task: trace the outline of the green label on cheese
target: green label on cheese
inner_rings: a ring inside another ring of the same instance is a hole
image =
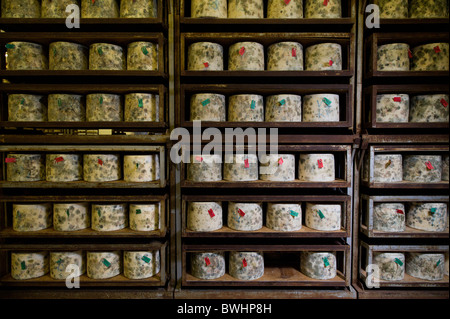
[[[323,257],[325,258],[322,258],[324,263],[324,267],[326,267],[330,266],[329,262],[327,258],[328,257]]]
[[[322,210],[318,210],[318,212],[317,212],[319,216],[321,219],[325,218],[324,214],[320,211]]]
[[[149,263],[151,260],[149,257],[145,256],[143,256],[142,259],[144,262]]]
[[[111,263],[107,260],[104,258],[103,257],[102,262],[105,266],[109,268],[111,265]]]
[[[399,266],[403,266],[403,263],[400,259],[396,258],[394,260]]]

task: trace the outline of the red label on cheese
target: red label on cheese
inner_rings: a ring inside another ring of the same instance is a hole
[[[55,161],[58,163],[59,162],[64,161],[64,158],[62,157],[58,157],[54,159],[56,160]]]
[[[203,161],[203,158],[201,156],[197,156],[195,157],[196,161],[201,162]]]
[[[242,56],[245,52],[245,47],[241,47],[239,51],[239,54]]]
[[[103,162],[99,157],[98,162],[99,165],[103,165]]]
[[[210,265],[210,261],[208,257],[205,257],[205,262],[207,266]]]
[[[411,60],[413,56],[413,55],[410,49],[408,49],[408,55]]]
[[[243,267],[247,267],[247,262],[245,258],[243,260]]]
[[[16,158],[5,158],[5,163],[15,163],[16,162]]]
[[[327,6],[329,1],[328,0],[324,0],[323,3],[324,6]]]
[[[292,48],[292,56],[295,57],[297,56],[296,52],[296,48]]]
[[[392,99],[396,102],[401,102],[401,97],[395,97]]]
[[[244,166],[245,168],[249,168],[249,163],[248,159],[244,159]]]
[[[282,165],[284,161],[283,160],[282,158],[279,158],[278,163],[280,165]]]
[[[285,4],[288,5],[289,4],[291,0],[284,0]]]
[[[318,166],[319,168],[323,168],[323,163],[322,159],[319,159],[318,162]]]
[[[209,63],[207,62],[205,62],[203,63],[206,68],[209,67]]]
[[[446,107],[448,106],[448,102],[444,99],[441,99],[440,101],[443,106]]]
[[[238,212],[241,217],[244,217],[245,215],[245,213],[240,209],[238,209]]]
[[[435,53],[439,53],[441,51],[439,46],[436,46],[432,49],[434,49]]]
[[[210,217],[214,217],[215,215],[212,209],[209,209],[208,212],[210,216]]]
[[[434,169],[434,168],[431,162],[429,161],[425,162],[425,163],[427,167],[427,169],[432,170],[430,169]]]
[[[397,209],[396,212],[400,214],[404,214],[403,210],[399,209]]]

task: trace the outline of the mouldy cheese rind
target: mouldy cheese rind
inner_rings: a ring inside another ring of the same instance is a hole
[[[120,18],[157,18],[158,9],[157,0],[120,0]]]
[[[96,1],[88,0],[81,0],[81,18],[118,18],[120,15],[119,0],[94,0]]]
[[[226,264],[225,263],[225,252],[220,252],[213,251],[211,252],[194,252],[190,254],[191,270],[191,275],[197,278],[206,280],[215,279],[222,277],[225,273]]]
[[[87,203],[53,203],[53,226],[54,230],[59,231],[74,231],[84,229],[90,227],[90,205]]]
[[[41,6],[39,0],[1,0],[1,18],[40,18],[41,14]]]
[[[228,70],[235,71],[261,71],[265,69],[264,48],[262,44],[255,42],[243,41],[245,42],[238,42],[231,45],[230,44],[229,51]]]
[[[266,226],[271,229],[277,231],[294,231],[298,230],[302,228],[302,210],[300,204],[269,203],[267,204],[266,221]]]
[[[261,203],[245,203],[229,202],[228,205],[227,226],[234,230],[245,231],[254,231],[262,228],[263,224],[263,211]]]
[[[264,103],[262,95],[250,94],[239,94],[237,95],[233,95],[229,97],[228,112],[228,122],[264,122]]]
[[[129,223],[130,229],[138,231],[150,231],[157,230],[161,228],[161,222],[160,215],[164,212],[160,212],[160,204],[130,204],[129,209]]]
[[[406,215],[405,205],[401,203],[376,203],[373,207],[373,226],[374,230],[380,231],[395,232],[401,232],[405,230],[405,213]]]
[[[87,277],[94,279],[106,279],[114,277],[120,274],[122,270],[122,255],[120,251],[103,252],[91,251],[87,251]]]
[[[43,102],[46,98],[42,95],[22,94],[8,94],[8,121],[30,121],[43,122],[47,121],[47,105]]]
[[[228,14],[227,9],[227,0],[191,0],[191,18],[227,18]]]
[[[242,19],[253,18],[264,18],[264,0],[248,0],[244,1],[236,0],[228,0],[228,18],[238,18]]]
[[[46,229],[52,226],[52,207],[50,203],[45,203],[41,204],[13,204],[12,214],[13,220],[13,230],[21,232],[37,231],[41,230]]]
[[[34,252],[11,252],[11,275],[13,279],[20,280],[24,280],[36,278],[43,276],[49,272],[49,267],[48,252],[44,251],[38,251]]]
[[[267,18],[282,19],[300,19],[304,17],[303,12],[303,0],[292,0],[287,3],[285,1],[273,0],[269,0],[267,8]]]
[[[124,276],[130,279],[142,279],[149,278],[154,276],[160,272],[160,254],[158,250],[153,251],[127,251],[123,252],[123,272]]]
[[[50,252],[49,265],[51,278],[59,280],[60,279],[65,279],[71,275],[77,276],[81,275],[85,273],[86,269],[85,253],[81,251],[73,251],[69,252]],[[76,269],[73,265],[77,267]],[[78,272],[75,270],[78,269]]]
[[[187,206],[187,229],[189,230],[201,232],[218,230],[223,227],[222,216],[222,206],[220,202],[189,202]]]
[[[240,280],[254,280],[259,278],[264,275],[264,261],[263,252],[251,252],[229,251],[229,274],[233,277]]]
[[[373,259],[374,264],[378,266],[379,269],[379,280],[392,281],[404,280],[405,266],[405,257],[403,253],[384,253],[374,252]],[[374,273],[375,277],[378,273],[376,272]]]
[[[189,44],[188,51],[187,70],[194,71],[220,71],[224,70],[223,51],[223,46],[217,43],[205,42],[198,42],[190,45]]]
[[[314,279],[318,279],[325,280],[334,278],[336,275],[336,252],[324,252],[302,251],[300,254],[300,271],[307,276]]]

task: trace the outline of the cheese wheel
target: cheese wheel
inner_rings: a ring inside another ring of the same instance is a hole
[[[317,230],[326,231],[333,231],[341,229],[341,205],[335,204],[328,204],[306,203],[305,225],[310,228]]]
[[[190,101],[190,120],[193,121],[199,120],[202,121],[215,121],[222,122],[226,121],[226,115],[225,96],[221,94],[209,93],[199,93],[191,96]]]
[[[35,43],[15,41],[6,44],[6,70],[48,70],[48,60],[47,55],[44,49],[43,45]]]
[[[160,229],[160,222],[161,224],[160,215],[160,208],[159,204],[129,204],[129,223],[130,229],[138,231],[151,231]]]
[[[267,70],[272,71],[299,71],[303,70],[303,47],[300,43],[296,42],[291,42],[287,41],[273,44],[268,47],[267,58]]]
[[[279,0],[269,0],[267,8],[267,18],[284,19],[299,19],[303,18],[303,0],[292,0],[288,2]]]
[[[373,178],[373,182],[387,182],[385,183],[401,182],[403,178],[403,171],[402,154],[375,154],[374,157]],[[369,176],[370,172],[369,165],[369,157],[366,157],[363,178],[363,180],[369,181]]]
[[[305,0],[305,7],[304,12],[305,18],[318,18],[327,19],[340,18],[342,17],[341,0]]]
[[[265,66],[264,53],[264,48],[262,44],[255,42],[247,42],[238,42],[231,45],[230,44],[229,51],[228,70],[237,71],[255,71],[264,70]]]
[[[373,252],[373,263],[379,267],[379,272],[374,272],[374,275],[378,280],[393,281],[403,280],[405,271],[405,257],[403,253],[377,252]]]
[[[225,156],[225,160],[223,172],[223,179],[227,181],[253,181],[258,180],[258,157],[254,154],[234,154],[231,156]]]
[[[13,182],[21,181],[41,181],[45,180],[45,157],[40,154],[11,154],[10,152],[5,160],[6,164],[7,181],[15,181]]]
[[[124,172],[124,180],[128,182],[145,182],[156,181],[160,179],[159,158],[159,154],[155,154],[151,155],[124,155],[124,164],[123,168]]]
[[[300,154],[299,161],[299,179],[305,181],[331,182],[335,180],[335,160],[333,154]]]
[[[410,71],[409,45],[405,43],[391,43],[378,46],[377,51],[377,71]]]
[[[403,19],[408,18],[408,0],[375,0],[374,3],[379,6],[380,18],[385,19]]]
[[[43,95],[21,94],[8,94],[8,121],[24,121],[43,122],[47,121],[47,107],[45,103],[42,102],[46,100]]]
[[[159,113],[159,95],[155,94],[145,93],[130,93],[125,95],[124,117],[124,121],[129,122],[160,122]]]
[[[301,122],[302,118],[302,101],[300,95],[290,94],[280,94],[278,95],[274,95],[268,96],[266,100],[265,117],[265,122]]]
[[[127,55],[127,70],[149,70],[151,71],[158,70],[158,44],[143,41],[139,41],[128,44]]]
[[[302,228],[302,210],[300,204],[268,203],[267,205],[266,222],[266,226],[271,229],[277,231],[294,231],[298,230]]]
[[[295,181],[295,155],[291,154],[265,154],[261,156],[260,173],[260,179],[270,181]]]
[[[41,6],[39,0],[1,0],[1,18],[40,18],[41,14]]]
[[[191,0],[191,18],[227,18],[227,0]]]
[[[86,121],[122,121],[123,115],[123,110],[122,99],[120,95],[112,94],[97,93],[93,94],[88,94],[86,97]]]
[[[449,18],[449,6],[447,0],[410,0],[409,9],[409,18]]]
[[[47,203],[41,204],[13,204],[12,217],[13,215],[13,230],[21,232],[36,231],[46,229],[52,226],[52,208],[51,204]]]
[[[88,70],[88,47],[75,43],[59,41],[50,43],[49,48],[49,70]]]
[[[445,269],[445,258],[444,254],[438,253],[411,253],[406,253],[406,272],[407,274],[416,278],[433,281],[438,280],[442,280],[444,276]]]
[[[118,45],[106,43],[95,43],[90,45],[89,54],[89,70],[126,70],[127,65],[126,56],[122,47]]]
[[[442,166],[442,178],[441,176],[442,181],[449,181],[449,155],[443,155]]]
[[[320,94],[316,94],[306,95],[303,98],[303,109],[302,113],[303,117],[303,122],[338,122],[340,113],[339,108],[339,95],[335,94],[329,94],[324,93]]]
[[[92,279],[106,279],[114,277],[120,274],[122,269],[122,257],[120,251],[104,252],[92,252],[88,251],[86,259],[87,261],[87,276]]]
[[[231,251],[229,253],[229,274],[233,277],[240,280],[254,280],[259,278],[264,275],[264,259],[263,252]]]
[[[410,111],[410,99],[408,94],[379,94],[376,98],[376,121],[379,122],[404,123],[408,122]]]
[[[194,231],[202,232],[218,230],[223,227],[222,214],[222,206],[220,202],[189,202],[187,209],[187,229]]]
[[[234,230],[247,231],[254,231],[262,228],[263,224],[263,211],[261,203],[245,203],[229,202],[228,205],[227,226]]]
[[[53,203],[53,226],[54,230],[59,231],[75,231],[85,229],[90,227],[90,218],[91,220],[89,209],[90,208],[88,203]]]
[[[405,230],[405,214],[406,212],[404,204],[400,203],[379,203],[373,205],[373,229],[378,231],[395,232],[401,232]]]
[[[86,272],[86,267],[85,256],[84,252],[80,251],[72,251],[68,252],[50,252],[49,265],[50,273],[50,277],[57,280],[61,279],[65,279],[69,276],[73,276],[78,277]]]
[[[81,0],[81,18],[118,18],[120,14],[119,5],[120,1],[114,0]]]
[[[334,278],[336,275],[336,252],[324,252],[302,251],[300,254],[300,271],[305,275],[311,278],[325,280]]]
[[[72,94],[56,94],[48,94],[48,120],[51,122],[55,121],[62,122],[82,122],[86,120],[85,100],[84,96],[80,95]]]
[[[306,48],[305,57],[305,70],[317,71],[342,70],[342,49],[340,44],[334,43],[321,43],[319,44],[313,45]]]
[[[127,204],[92,204],[91,213],[91,229],[98,231],[113,231],[122,229],[128,227],[128,219]]]
[[[264,18],[264,0],[247,0],[243,1],[239,0],[228,0],[228,18],[236,18],[240,19],[255,18]]]
[[[430,43],[414,47],[412,52],[413,56],[411,66],[412,71],[449,71],[449,43]]]
[[[158,10],[157,0],[120,0],[120,18],[157,18]]]
[[[158,250],[153,251],[127,251],[123,252],[123,272],[124,276],[130,279],[142,279],[149,278],[154,276],[160,272],[160,254]]]
[[[115,181],[121,179],[122,174],[121,167],[120,159],[120,155],[116,154],[83,154],[83,180],[91,182],[100,182]]]
[[[435,94],[431,95],[423,95],[413,96],[411,100],[411,108],[409,118],[410,122],[449,122],[449,112],[448,105],[450,101],[448,94]]]
[[[403,180],[411,182],[427,183],[440,182],[442,174],[442,157],[438,155],[405,155],[403,163]]]
[[[220,252],[213,251],[211,252],[196,252],[190,254],[190,263],[191,275],[197,278],[206,280],[215,279],[222,277],[225,273],[226,264],[225,263],[225,252]]]
[[[61,0],[57,1],[51,0],[42,0],[41,3],[41,18],[67,18],[71,13],[70,11],[66,13],[66,7],[70,5],[75,5],[79,7],[79,0]]]
[[[250,94],[239,94],[237,95],[233,95],[229,97],[228,114],[228,122],[264,122],[264,104],[262,95]]]
[[[413,228],[428,231],[440,232],[444,231],[447,227],[447,204],[443,203],[411,203],[408,212],[406,221],[406,225]]]
[[[40,252],[38,251],[36,252],[11,252],[11,275],[13,279],[20,280],[24,280],[36,278],[43,276],[49,272],[49,266],[48,253],[44,251]]]
[[[65,182],[82,180],[83,178],[82,159],[81,155],[77,154],[46,154],[46,180],[48,181]]]
[[[191,155],[190,161],[187,165],[187,180],[197,182],[214,181],[218,181],[222,180],[222,160],[221,156],[217,155],[197,155],[195,156]]]
[[[223,51],[223,46],[217,43],[205,42],[198,42],[191,44],[188,48],[188,53],[187,70],[196,71],[220,71],[224,70]]]

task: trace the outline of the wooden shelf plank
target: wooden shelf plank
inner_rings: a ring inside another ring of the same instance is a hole
[[[351,182],[346,181],[341,179],[337,179],[333,182],[319,182],[301,181],[299,180],[282,182],[266,181],[259,180],[255,181],[237,182],[232,181],[228,181],[202,182],[194,182],[185,180],[181,182],[181,188],[203,188],[207,187],[216,188],[345,188],[350,187]]]
[[[62,182],[37,181],[31,182],[22,182],[0,181],[0,186],[4,188],[39,188],[52,189],[65,188],[162,188],[166,185],[161,185],[160,181],[138,183],[138,182],[113,181],[107,182],[88,182],[84,181]]]

